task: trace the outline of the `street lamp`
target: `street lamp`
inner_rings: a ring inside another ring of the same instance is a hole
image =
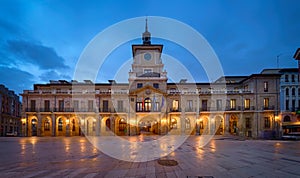
[[[22,136],[26,136],[26,118],[22,118],[21,120],[22,124]]]

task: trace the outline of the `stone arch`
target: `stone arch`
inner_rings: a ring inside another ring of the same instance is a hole
[[[153,116],[146,116],[148,117],[139,118],[138,121],[138,129],[139,133],[144,134],[158,134],[159,131],[158,130],[159,124],[158,119]]]
[[[224,133],[224,118],[220,115],[216,115],[213,120],[212,124],[213,124],[212,130],[214,131],[212,132],[216,134],[214,135],[223,135]]]
[[[63,116],[58,116],[56,119],[56,130],[57,136],[66,136],[67,126],[67,117]]]
[[[290,122],[291,120],[290,116],[286,115],[285,117],[284,115],[283,122]]]
[[[51,136],[52,132],[52,121],[50,116],[45,116],[44,118],[43,116],[42,123],[42,130],[41,128],[42,132],[42,136]]]
[[[33,136],[37,136],[38,132],[38,118],[36,116],[32,116],[34,117],[31,117],[29,121],[30,125],[29,130],[30,128],[30,135]]]
[[[81,135],[81,119],[82,121],[81,117],[77,116],[73,116],[71,117],[70,117],[69,121],[70,127],[69,125],[70,132],[70,136],[77,136]]]
[[[205,117],[200,117],[200,119],[197,119],[196,124],[196,133],[199,134],[208,134],[209,128],[209,122],[208,117],[204,116]]]
[[[232,114],[230,115],[229,124],[229,133],[232,134],[236,135],[238,131],[238,121],[239,119],[237,115],[236,114]]]
[[[85,122],[86,126],[86,130],[85,134],[88,136],[95,136],[96,134],[96,121],[97,121],[95,117],[91,116],[88,116],[86,119],[86,124]]]

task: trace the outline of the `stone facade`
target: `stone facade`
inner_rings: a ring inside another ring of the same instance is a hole
[[[93,83],[87,80],[83,82],[71,81],[51,81],[47,84],[35,84],[33,91],[25,90],[22,95],[23,101],[23,116],[26,121],[26,136],[61,136],[90,135],[94,136],[105,135],[172,134],[190,134],[194,135],[207,134],[216,134],[223,135],[232,134],[245,137],[262,138],[272,138],[278,135],[275,125],[275,116],[279,111],[279,90],[280,74],[255,74],[248,76],[223,77],[212,83],[189,83],[184,80],[178,83],[167,83],[168,77],[161,59],[163,45],[151,44],[151,35],[147,29],[143,35],[143,45],[132,45],[133,61],[131,70],[129,74],[129,83],[123,84],[112,81],[108,83]]]
[[[21,115],[21,103],[18,96],[12,91],[7,88],[3,85],[0,85],[0,132],[0,136],[16,136],[21,134],[21,119],[20,121]]]

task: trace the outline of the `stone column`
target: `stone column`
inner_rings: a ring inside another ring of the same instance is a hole
[[[51,136],[56,136],[56,122],[55,115],[53,112],[51,115],[52,130]]]
[[[38,113],[37,116],[38,121],[37,126],[37,136],[42,136],[42,118],[40,113]]]
[[[101,128],[101,117],[102,116],[98,115],[95,117],[97,118],[96,121],[96,129],[95,127],[96,131],[95,129],[96,133],[96,136],[100,136]]]

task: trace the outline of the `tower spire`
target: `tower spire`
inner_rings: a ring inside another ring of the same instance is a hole
[[[146,16],[146,23],[145,28],[145,32],[148,32],[148,20]]]
[[[142,35],[143,45],[151,45],[151,34],[148,30],[148,20],[146,17],[145,22],[145,31]]]

